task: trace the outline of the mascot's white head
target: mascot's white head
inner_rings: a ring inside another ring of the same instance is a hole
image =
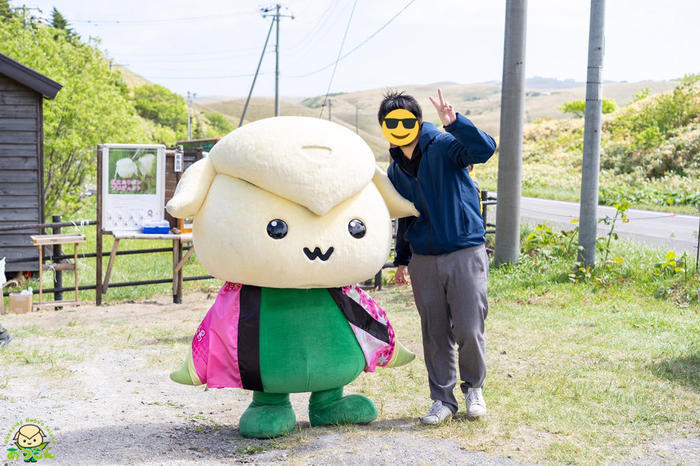
[[[218,279],[257,286],[283,288],[322,288],[348,285],[371,278],[382,267],[390,251],[392,235],[390,217],[418,215],[413,205],[396,192],[384,172],[377,168],[371,150],[359,136],[340,125],[321,119],[302,117],[276,117],[257,121],[235,130],[217,143],[207,157],[192,165],[184,174],[166,208],[174,216],[180,218],[194,216],[193,239],[197,255],[206,270]]]

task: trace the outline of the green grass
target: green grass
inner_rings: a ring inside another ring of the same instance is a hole
[[[449,424],[421,431],[436,437],[453,439],[466,449],[513,456],[516,461],[564,463],[597,463],[623,460],[640,445],[655,440],[678,437],[682,431],[700,433],[697,410],[700,405],[700,323],[697,296],[688,303],[653,296],[662,282],[671,287],[674,278],[654,276],[655,264],[664,258],[661,252],[617,243],[611,254],[626,258],[614,273],[617,283],[605,288],[593,280],[575,283],[568,282],[569,261],[558,258],[548,259],[524,256],[517,265],[493,268],[490,273],[490,306],[486,333],[489,373],[484,391],[490,412],[486,419],[472,422],[460,415]],[[420,357],[416,364],[383,372],[380,377],[364,376],[353,386],[376,400],[381,416],[418,417],[429,407],[427,377]],[[420,355],[420,330],[411,294],[405,289],[391,287],[375,295],[389,313],[399,338]]]

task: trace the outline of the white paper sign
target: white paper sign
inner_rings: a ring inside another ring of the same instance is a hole
[[[106,144],[102,146],[102,227],[104,231],[139,231],[146,220],[162,220],[164,216],[165,174],[165,145]]]

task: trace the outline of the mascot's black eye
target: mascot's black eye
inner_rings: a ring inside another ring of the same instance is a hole
[[[366,232],[366,228],[362,221],[358,219],[354,219],[349,222],[348,226],[348,230],[351,235],[355,238],[359,239],[365,236]]]
[[[281,239],[285,237],[288,232],[288,228],[287,223],[280,219],[274,219],[268,223],[267,228],[267,232],[270,237],[274,239]]]

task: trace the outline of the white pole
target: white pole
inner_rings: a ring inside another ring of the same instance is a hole
[[[598,220],[597,213],[599,180],[602,102],[602,70],[604,51],[604,24],[605,0],[591,0],[590,13],[587,80],[582,171],[580,211],[580,217],[579,245],[583,248],[579,258],[583,260],[586,265],[595,266],[597,227]]]
[[[496,234],[494,258],[496,265],[517,262],[520,252],[520,211],[524,98],[525,53],[527,0],[507,0],[506,7],[504,51],[501,113],[500,122],[500,140],[497,191]]]

